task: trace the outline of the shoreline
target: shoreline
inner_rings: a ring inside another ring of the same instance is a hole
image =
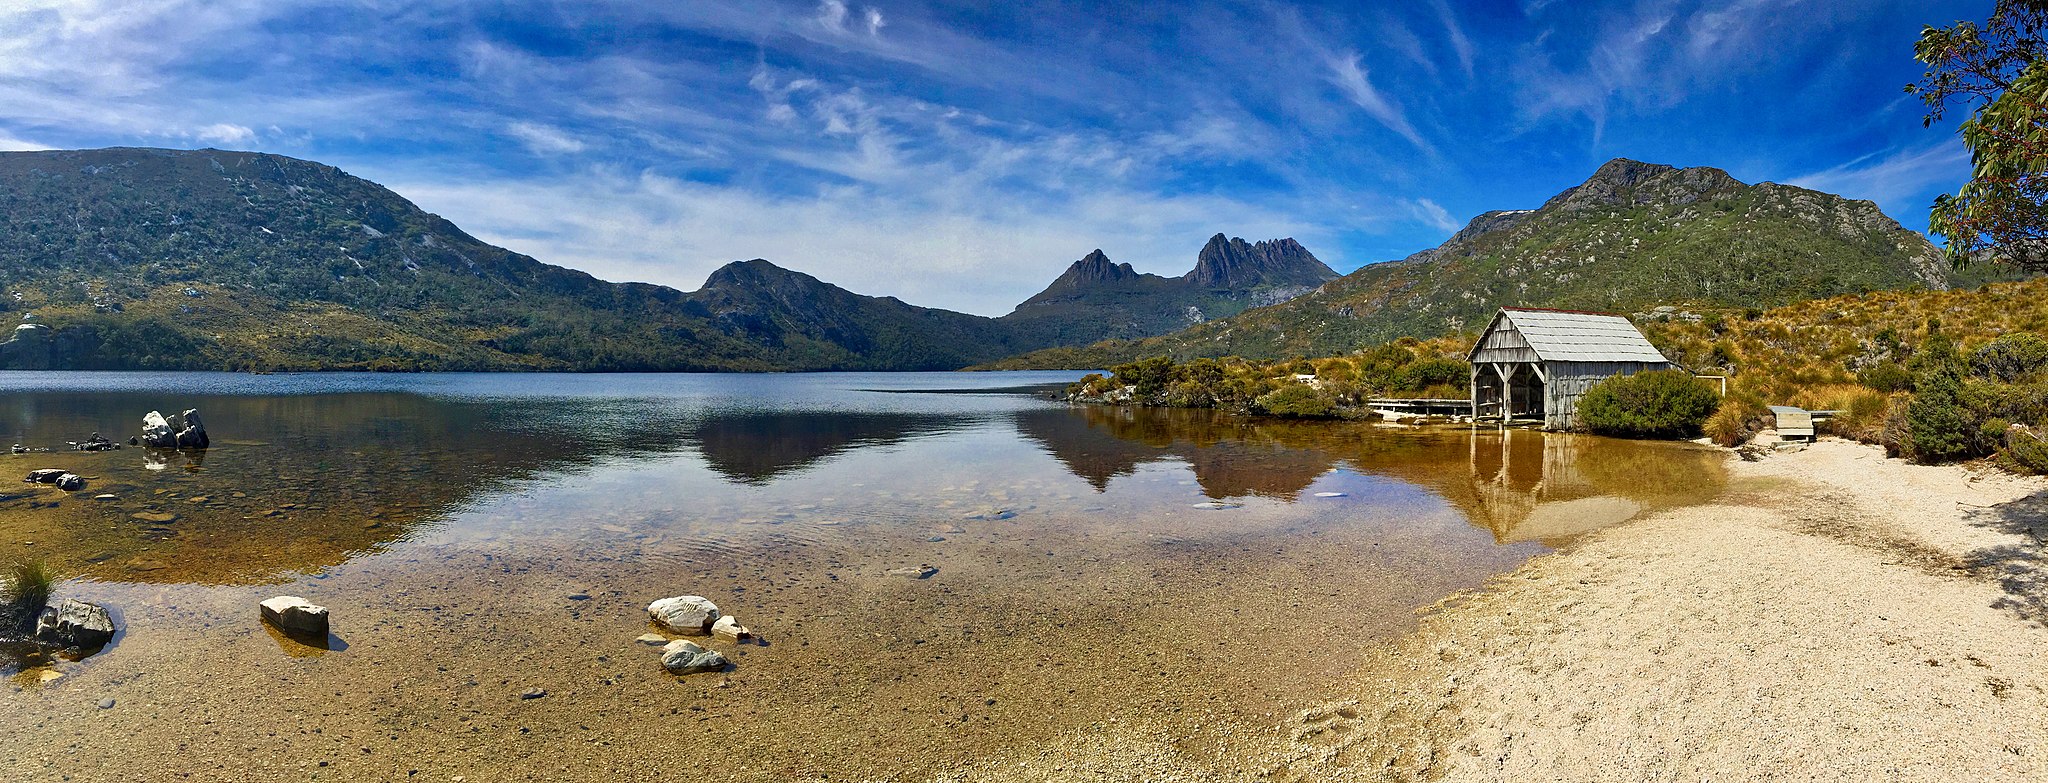
[[[2048,675],[2037,663],[2048,642],[2048,553],[2048,482],[1964,466],[1922,466],[1886,459],[1877,447],[1830,439],[1753,463],[1730,459],[1731,484],[1715,502],[1658,513],[1591,536],[1427,610],[1416,631],[1376,650],[1339,699],[1293,716],[1258,777],[1275,780],[1488,780],[1905,779],[2039,780],[2048,775]]]

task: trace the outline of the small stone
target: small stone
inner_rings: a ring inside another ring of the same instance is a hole
[[[104,698],[98,702],[98,708],[103,710],[113,708],[117,703],[115,699],[111,698]]]
[[[1194,504],[1190,507],[1197,509],[1214,510],[1233,509],[1243,507],[1242,503],[1227,502],[1219,501],[1211,501]]]
[[[99,494],[94,497],[95,500],[100,501],[118,501],[118,496],[111,494]]]
[[[928,565],[918,565],[920,566],[889,569],[886,573],[891,576],[895,576],[921,580],[926,579],[936,574],[939,568]]]
[[[702,596],[684,595],[657,600],[648,606],[649,617],[660,626],[681,633],[708,634],[712,625],[720,616],[720,611],[712,602]]]
[[[82,477],[69,472],[59,475],[54,482],[55,486],[61,490],[71,492],[83,490],[86,486],[86,480]]]
[[[730,615],[723,615],[712,625],[712,634],[716,637],[736,641],[749,639],[753,636],[747,627],[739,625],[734,617]]]
[[[924,540],[928,543],[939,543],[947,540],[944,536],[933,535]]]
[[[570,594],[567,596],[568,600],[577,601],[585,601],[590,600],[591,596],[586,593],[579,592]]]
[[[324,640],[329,632],[329,611],[324,607],[312,604],[305,599],[297,596],[278,596],[259,602],[262,618],[284,631],[318,637]]]
[[[520,700],[529,700],[542,698],[547,695],[547,691],[540,688],[528,688],[519,693]]]
[[[701,672],[722,670],[729,662],[723,655],[715,651],[707,650],[701,646],[687,640],[676,640],[669,643],[663,648],[662,665],[673,674],[684,675]]]
[[[637,637],[635,641],[644,644],[655,646],[659,646],[666,645],[669,641],[666,637],[659,634],[649,633]]]
[[[167,512],[140,512],[131,514],[130,519],[161,524],[174,522],[180,518],[178,514]]]
[[[64,676],[62,672],[57,671],[53,669],[47,669],[40,672],[38,676],[39,682],[44,683],[52,682]]]
[[[1318,498],[1333,498],[1348,497],[1347,493],[1341,492],[1317,492],[1314,496]]]

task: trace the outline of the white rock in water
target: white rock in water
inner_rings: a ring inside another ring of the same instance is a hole
[[[709,600],[700,596],[687,595],[660,599],[647,606],[650,619],[661,626],[680,633],[709,634],[713,623],[721,616],[720,610]]]
[[[1233,509],[1243,507],[1242,503],[1215,501],[1194,504],[1190,507],[1197,509],[1212,510]]]
[[[682,675],[723,669],[729,661],[720,653],[707,650],[701,646],[687,640],[676,640],[663,647],[662,664],[670,673]]]
[[[174,432],[166,418],[158,411],[151,411],[144,416],[141,437],[144,445],[169,447],[175,443]]]
[[[712,634],[717,637],[737,641],[751,638],[752,635],[748,629],[738,624],[735,618],[730,615],[723,615],[712,625]]]
[[[1333,498],[1346,497],[1348,493],[1338,492],[1318,492],[1313,496],[1320,498]]]
[[[324,607],[312,604],[305,599],[297,596],[278,596],[259,602],[263,619],[281,629],[289,632],[325,638],[329,631],[329,611]]]

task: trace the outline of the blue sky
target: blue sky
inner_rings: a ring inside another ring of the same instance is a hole
[[[1674,0],[1407,0],[1403,2],[933,3],[846,0],[496,3],[260,0],[0,0],[0,150],[134,145],[258,150],[323,161],[382,183],[488,241],[613,280],[645,280],[693,290],[719,264],[759,256],[868,294],[992,315],[1004,313],[1094,247],[1155,274],[1184,273],[1207,236],[1296,237],[1340,272],[1432,247],[1483,210],[1534,207],[1613,157],[1723,168],[1742,180],[1788,182],[1873,200],[1910,228],[1924,229],[1929,201],[1967,177],[1967,155],[1949,127],[1922,128],[1920,105],[1900,89],[1920,74],[1910,48],[1923,25],[1988,16],[1990,1]]]

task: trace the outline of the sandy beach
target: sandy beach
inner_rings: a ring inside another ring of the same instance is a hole
[[[2041,536],[2048,533],[2048,483],[1969,467],[1924,467],[1886,459],[1875,447],[1825,440],[1810,448],[1732,464],[1730,490],[1716,503],[1665,512],[1590,536],[1558,553],[1538,558],[1487,587],[1432,607],[1418,631],[1376,652],[1346,698],[1304,712],[1288,725],[1291,745],[1259,774],[1281,780],[1651,781],[1655,780],[2040,780],[2048,776],[2048,678],[2039,661],[2048,644],[2048,590]]]

